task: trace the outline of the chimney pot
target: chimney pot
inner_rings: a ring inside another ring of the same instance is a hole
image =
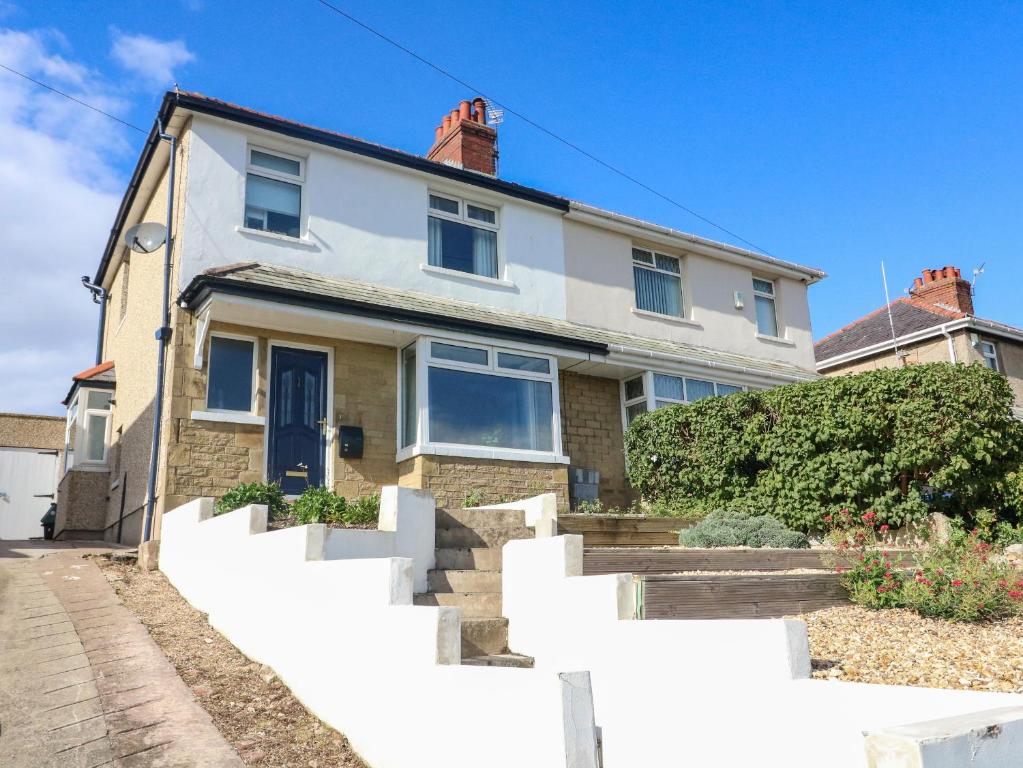
[[[443,116],[440,126],[435,129],[435,137],[433,145],[427,154],[427,159],[494,176],[497,171],[497,132],[494,127],[486,126],[486,105],[481,96],[470,100],[461,100],[456,108]]]
[[[922,277],[915,278],[910,294],[919,305],[930,305],[943,310],[952,310],[967,315],[972,315],[974,311],[972,299],[972,285],[962,278],[960,269],[954,266],[945,266],[939,269],[922,269]]]

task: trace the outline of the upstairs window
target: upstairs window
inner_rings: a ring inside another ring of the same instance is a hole
[[[778,329],[775,296],[775,286],[774,281],[753,277],[753,288],[757,326],[758,333],[763,336],[778,337]]]
[[[634,247],[632,252],[636,299],[636,309],[664,315],[679,317],[683,316],[682,286],[680,260],[676,257]]]
[[[498,262],[497,245],[498,217],[495,209],[445,195],[429,194],[428,232],[428,265],[491,278],[498,278]]]
[[[252,413],[254,409],[253,403],[255,371],[255,341],[248,338],[211,335],[208,369],[207,410]]]
[[[978,347],[986,366],[996,371],[1000,371],[996,345],[992,342],[988,341],[980,341]]]
[[[298,238],[300,234],[303,163],[300,159],[257,149],[250,147],[246,181],[245,227]]]

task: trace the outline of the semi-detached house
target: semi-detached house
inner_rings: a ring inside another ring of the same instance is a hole
[[[431,490],[443,507],[481,496],[490,502],[552,491],[563,509],[599,475],[599,497],[609,505],[631,501],[623,452],[623,431],[635,415],[660,406],[816,377],[806,289],[824,273],[579,203],[496,177],[497,135],[482,100],[465,101],[442,119],[426,158],[190,93],[170,92],[163,99],[159,121],[177,139],[171,275],[172,313],[156,494],[156,536],[161,512],[198,496],[218,495],[241,481],[278,481],[289,495],[322,483],[348,496],[372,493],[389,483]],[[163,221],[167,200],[168,146],[154,130],[143,150],[94,279],[108,294],[100,365],[76,375],[68,400],[67,470],[61,485],[57,535],[97,535],[132,543],[139,541],[149,458],[164,255],[135,253],[123,244],[123,231],[142,221]]]

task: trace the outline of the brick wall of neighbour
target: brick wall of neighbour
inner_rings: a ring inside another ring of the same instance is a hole
[[[110,480],[110,472],[73,469],[65,474],[58,485],[57,496],[57,513],[54,531],[54,538],[64,540],[97,540],[103,538]]]
[[[605,506],[628,506],[636,496],[629,483],[626,474],[619,380],[563,372],[559,380],[562,417],[563,452],[571,458],[572,467],[594,469],[600,471],[599,497]]]
[[[432,491],[440,508],[457,508],[465,505],[467,497],[476,496],[475,503],[484,504],[501,503],[549,492],[557,494],[559,511],[566,511],[568,507],[568,474],[565,465],[437,456],[418,456],[401,462],[398,466],[399,485]]]

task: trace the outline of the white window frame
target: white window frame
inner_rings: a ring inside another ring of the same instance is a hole
[[[67,457],[65,453],[65,472],[75,467],[81,470],[100,470],[106,468],[110,453],[113,416],[113,391],[107,388],[93,387],[79,387],[68,411],[65,435],[65,443],[72,453],[71,466],[67,462]],[[101,459],[87,459],[89,415],[102,416],[104,420],[103,455]],[[110,407],[103,409],[86,407],[92,392],[106,393],[112,397]],[[74,445],[70,444],[70,430],[73,423],[75,427]]]
[[[989,340],[981,339],[978,343],[978,350],[986,365],[993,370],[997,372],[1001,372],[998,356],[998,352],[996,342]],[[991,352],[986,351],[987,347]]]
[[[206,354],[206,390],[204,400],[204,413],[213,414],[242,415],[256,416],[258,381],[258,364],[260,348],[258,337],[219,331],[211,331],[209,335],[208,348]],[[253,346],[253,351],[251,363],[251,392],[249,410],[210,408],[209,404],[212,352],[214,338],[220,338],[251,342]]]
[[[266,236],[296,240],[304,239],[306,235],[306,158],[261,145],[248,144],[246,148],[245,183],[243,190],[243,202],[241,230]],[[248,226],[247,179],[248,173],[274,180],[290,183],[300,188],[299,233],[297,237],[264,229],[256,229]],[[253,164],[251,155],[253,150],[299,163],[299,175],[295,175]]]
[[[667,314],[644,308],[638,307],[638,296],[634,273],[633,276],[633,307],[634,311],[648,314],[653,316],[677,320],[682,319],[688,319],[687,312],[688,303],[686,298],[684,272],[685,265],[683,257],[654,249],[643,245],[633,244],[630,251],[632,269],[637,267],[677,278],[679,282],[680,315]],[[676,261],[679,268],[678,272],[663,269],[657,266],[657,255]],[[638,261],[635,256],[636,250],[651,254],[652,263]]]
[[[658,401],[668,405],[685,404],[696,401],[690,400],[687,381],[689,379],[711,382],[714,388],[714,396],[722,396],[717,389],[721,386],[739,387],[741,391],[749,391],[749,387],[745,385],[703,376],[702,374],[684,374],[662,370],[647,370],[640,373],[627,376],[620,380],[621,407],[621,414],[623,429],[627,430],[629,426],[627,410],[630,406],[641,403],[646,403],[646,412],[652,412],[658,409]],[[668,376],[682,380],[684,399],[679,399],[664,397],[658,397],[655,392],[654,379],[655,375]],[[644,394],[639,397],[626,399],[625,383],[640,377],[643,382]]]
[[[757,336],[768,339],[780,339],[784,338],[780,316],[777,294],[777,282],[775,279],[753,273],[751,281],[752,292],[754,298],[753,303],[754,321]],[[775,334],[771,334],[765,333],[760,329],[756,314],[756,302],[757,298],[762,298],[770,300],[772,304],[775,323]],[[756,281],[768,282],[771,286],[771,292],[769,293],[757,289],[756,285]]]
[[[411,445],[402,447],[401,428],[397,435],[397,460],[402,461],[418,455],[438,455],[545,463],[570,463],[562,451],[562,433],[558,359],[554,355],[527,349],[471,342],[442,337],[420,336],[415,340],[416,368],[416,439]],[[429,371],[431,367],[487,374],[500,377],[549,382],[552,387],[552,451],[544,451],[435,442],[430,441],[429,406]],[[487,365],[481,365],[432,357],[431,343],[437,343],[486,350],[488,354]],[[500,367],[498,363],[498,353],[507,353],[547,360],[549,369],[547,374]],[[397,363],[399,381],[397,411],[401,425],[405,396],[405,379],[403,373],[403,353],[411,344],[398,348]]]
[[[427,243],[426,257],[422,266],[429,271],[437,271],[456,276],[503,283],[508,282],[502,279],[504,272],[503,246],[500,233],[501,213],[499,207],[434,189],[427,189],[427,219],[431,217],[448,220],[495,233],[497,252],[497,263],[495,276],[481,275],[471,272],[465,272],[429,263],[429,243]],[[454,214],[433,208],[430,204],[431,195],[458,203],[458,213]],[[468,217],[468,209],[469,205],[493,212],[496,220],[493,224]]]

